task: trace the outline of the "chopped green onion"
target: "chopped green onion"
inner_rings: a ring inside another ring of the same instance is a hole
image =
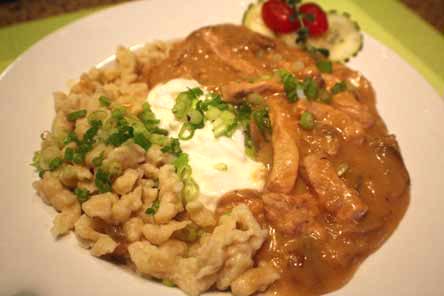
[[[308,100],[314,100],[318,96],[319,88],[318,83],[313,79],[309,77],[308,77],[304,79],[304,92]]]
[[[183,124],[179,132],[178,136],[180,140],[188,140],[192,138],[194,134],[195,130],[191,124],[187,122]]]
[[[72,131],[71,132],[70,131],[64,140],[64,143],[62,144],[66,145],[72,142],[77,142],[75,143],[79,142],[79,141],[76,134]]]
[[[99,156],[93,158],[92,160],[92,164],[97,168],[101,166],[103,162],[104,158],[104,152],[102,151]]]
[[[59,157],[52,159],[49,163],[49,170],[52,171],[56,170],[57,169],[63,164],[63,160],[60,158]]]
[[[118,129],[118,131],[112,134],[106,139],[105,143],[108,144],[112,145],[115,147],[117,147],[121,145],[129,139],[133,137],[133,128],[127,125],[121,125]]]
[[[160,204],[160,200],[158,199],[156,199],[153,203],[151,207],[146,209],[145,213],[148,215],[156,215],[154,214],[158,211]]]
[[[74,190],[74,194],[76,195],[78,200],[82,203],[88,200],[90,196],[90,194],[88,190],[83,188],[77,188]]]
[[[68,147],[65,149],[64,158],[65,160],[71,162],[73,162],[74,158],[74,149],[72,148]]]
[[[192,110],[188,115],[190,118],[190,123],[194,125],[199,125],[203,124],[203,120],[204,118],[201,112],[200,112],[196,110]]]
[[[98,169],[96,172],[95,180],[95,184],[100,192],[103,193],[111,191],[111,178],[110,174],[101,169]]]
[[[227,164],[223,163],[218,163],[214,165],[214,167],[216,170],[223,171],[227,171],[228,169],[228,168]]]
[[[338,176],[340,177],[344,175],[349,169],[349,165],[346,163],[340,163],[338,166],[336,171]]]
[[[188,114],[192,107],[192,100],[193,98],[188,95],[188,92],[181,92],[176,99],[176,101],[174,106],[172,110],[173,113],[178,120],[182,121],[186,119],[186,115]]]
[[[104,96],[100,96],[99,99],[101,105],[105,107],[107,107],[111,105],[111,101],[106,97]]]
[[[135,133],[134,136],[134,143],[135,143],[143,148],[145,151],[149,149],[151,145],[151,142],[141,133]]]
[[[33,166],[40,177],[43,177],[44,171],[42,168],[40,163],[41,159],[41,153],[40,151],[36,151],[33,156],[32,162],[31,166]]]
[[[73,155],[72,162],[76,163],[77,164],[82,164],[84,161],[84,157],[86,156],[82,153],[76,152]]]
[[[213,132],[216,138],[221,136],[223,135],[227,136],[231,136],[232,134],[235,130],[237,126],[237,120],[236,116],[233,112],[226,110],[225,109],[215,121],[213,121]]]
[[[163,279],[162,282],[162,284],[168,287],[175,287],[175,285],[173,281],[167,279]]]
[[[321,60],[316,63],[317,67],[318,68],[320,72],[325,73],[332,73],[333,69],[332,64],[330,61],[326,60]]]
[[[208,108],[207,113],[206,111],[205,116],[208,120],[212,121],[216,120],[220,115],[222,112],[221,110],[216,107],[210,105]]]
[[[271,132],[271,123],[269,117],[268,110],[264,108],[265,109],[258,110],[253,112],[252,115],[255,122],[257,126],[262,133],[264,135]]]
[[[250,130],[249,129],[245,129],[244,132],[244,143],[245,151],[246,155],[252,159],[255,159],[256,155],[256,149],[253,142],[251,138]]]
[[[165,153],[169,153],[177,156],[182,152],[179,141],[177,138],[171,138],[168,144],[161,148],[161,151]]]
[[[341,82],[335,84],[331,89],[332,96],[333,95],[335,95],[346,90],[347,88],[346,82],[345,81],[341,81]]]
[[[114,109],[113,108],[111,115],[111,117],[117,120],[122,119],[126,113],[126,109],[123,107],[118,107]]]
[[[287,98],[290,102],[295,102],[299,99],[298,94],[298,90],[302,90],[303,88],[302,84],[296,80],[295,76],[289,72],[285,70],[281,69],[278,73],[284,86],[284,88]]]
[[[87,111],[83,109],[84,110],[81,110],[69,113],[67,116],[68,121],[70,121],[72,122],[77,120],[78,119],[85,117],[87,113]]]
[[[332,98],[330,94],[329,94],[324,88],[320,90],[319,95],[319,101],[323,103],[328,104],[331,102]]]
[[[174,162],[174,167],[175,165],[177,175],[181,178],[183,179],[188,178],[191,176],[191,168],[188,163],[189,161],[189,159],[188,154],[184,153],[180,153]]]
[[[307,111],[304,111],[301,116],[300,121],[300,125],[303,129],[310,130],[314,128],[314,119],[313,114]]]
[[[191,178],[189,178],[184,180],[184,187],[182,193],[184,198],[186,202],[189,202],[194,200],[198,197],[199,193],[199,187],[195,181]]]

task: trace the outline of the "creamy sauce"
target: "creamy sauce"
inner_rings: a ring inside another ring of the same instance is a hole
[[[338,289],[348,282],[362,261],[381,246],[392,233],[401,220],[409,204],[410,180],[395,139],[389,135],[384,123],[377,113],[374,93],[368,81],[358,73],[340,64],[335,64],[333,73],[329,75],[319,73],[312,58],[303,51],[288,47],[280,41],[266,38],[241,27],[232,25],[223,25],[199,29],[183,41],[176,44],[167,59],[158,65],[142,70],[150,87],[178,77],[194,79],[208,88],[217,90],[230,81],[248,81],[272,74],[274,70],[282,68],[294,73],[299,80],[309,75],[323,84],[332,81],[348,81],[354,85],[349,93],[373,123],[367,125],[362,116],[353,117],[353,108],[347,111],[354,119],[350,122],[363,121],[358,126],[365,126],[351,136],[361,135],[355,139],[344,139],[344,121],[335,121],[335,116],[318,118],[314,129],[309,132],[296,127],[300,160],[314,153],[322,152],[334,168],[346,163],[349,168],[339,179],[358,196],[368,209],[364,216],[353,222],[341,222],[321,203],[318,194],[311,184],[305,167],[300,162],[298,178],[286,201],[277,199],[276,204],[282,202],[282,219],[273,219],[281,217],[279,212],[269,214],[275,204],[265,204],[267,192],[256,190],[244,190],[229,192],[219,201],[217,214],[225,213],[238,203],[246,203],[262,226],[269,230],[269,238],[255,258],[256,262],[269,261],[278,269],[282,277],[269,288],[267,295],[291,296],[318,295]],[[290,234],[278,229],[285,229],[293,216],[286,215],[291,209],[295,212],[294,219],[307,216],[306,222]],[[270,162],[273,152],[268,141],[263,140],[257,143],[259,159]],[[300,115],[300,105],[296,104],[286,110],[288,118]],[[293,68],[295,61],[304,65],[302,69]],[[334,102],[329,109],[341,110]]]
[[[190,140],[180,141],[182,150],[188,154],[193,177],[199,186],[200,192],[199,200],[209,209],[214,211],[220,198],[226,193],[234,190],[247,188],[257,190],[262,190],[265,178],[265,167],[262,163],[254,161],[246,156],[244,152],[244,135],[239,128],[232,136],[215,138],[210,121],[206,122],[204,127],[195,131],[194,135]],[[176,98],[179,93],[195,87],[202,87],[197,81],[184,79],[173,79],[152,89],[147,98],[152,110],[160,121],[160,127],[169,130],[171,136],[177,137],[182,123],[177,121],[172,111]],[[205,91],[203,97],[209,93]]]

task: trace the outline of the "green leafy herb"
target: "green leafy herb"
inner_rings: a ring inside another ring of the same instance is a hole
[[[88,190],[83,188],[77,188],[74,190],[74,194],[76,195],[78,200],[82,203],[88,200],[90,196],[90,194]]]
[[[67,116],[68,121],[70,121],[72,122],[77,120],[78,119],[85,117],[87,113],[87,111],[83,109],[84,110],[81,110],[69,113]]]
[[[52,171],[53,171],[59,168],[63,163],[63,159],[62,159],[58,157],[53,159],[49,162],[49,170]]]
[[[151,142],[145,137],[143,133],[135,133],[134,136],[134,142],[138,145],[142,147],[145,151],[149,149],[151,145]]]
[[[307,111],[304,111],[301,116],[300,118],[300,122],[299,122],[301,127],[306,130],[310,130],[314,128],[314,119],[313,114]]]
[[[79,142],[79,141],[76,134],[72,131],[70,131],[66,137],[65,136],[64,143],[62,144],[66,145],[72,142],[77,142],[75,143]]]
[[[271,124],[269,116],[268,111],[266,108],[262,108],[264,109],[257,110],[252,113],[253,118],[257,126],[264,136],[265,135],[271,132]]]
[[[319,60],[316,64],[320,72],[325,73],[332,73],[333,69],[332,64],[330,61],[326,60]]]
[[[344,91],[347,90],[347,86],[345,81],[341,81],[341,82],[335,84],[331,89],[332,96],[333,95],[334,95]]]
[[[100,96],[99,99],[101,105],[105,107],[107,107],[111,105],[111,101],[106,97],[104,96]]]
[[[104,158],[104,152],[102,151],[99,156],[94,157],[92,161],[92,164],[97,168],[101,166],[103,162]]]
[[[96,172],[95,180],[95,184],[100,192],[103,193],[111,191],[111,178],[110,174],[99,168]]]
[[[318,83],[313,79],[310,77],[306,77],[308,78],[305,78],[303,83],[304,85],[304,93],[308,100],[312,100],[316,99],[318,95],[319,89]]]
[[[160,200],[158,199],[156,199],[153,203],[151,207],[147,208],[145,212],[148,215],[155,215],[159,208],[160,204]]]
[[[179,140],[176,138],[171,138],[168,143],[163,147],[161,149],[162,152],[167,153],[169,153],[178,156],[182,151],[181,149]]]

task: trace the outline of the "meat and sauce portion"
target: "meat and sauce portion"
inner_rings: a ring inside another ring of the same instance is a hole
[[[391,235],[403,216],[409,203],[409,178],[395,137],[389,134],[384,123],[377,112],[374,93],[369,82],[360,74],[339,63],[334,63],[331,73],[320,72],[316,64],[316,57],[306,51],[288,46],[278,40],[269,39],[240,26],[230,25],[220,25],[200,29],[182,41],[175,44],[168,58],[159,64],[142,70],[150,87],[177,77],[192,78],[211,89],[222,94],[223,99],[234,104],[240,104],[253,94],[262,97],[266,105],[271,125],[271,136],[265,136],[259,132],[253,121],[250,125],[250,134],[256,148],[256,158],[269,167],[267,182],[263,192],[244,190],[227,193],[219,203],[217,213],[224,214],[239,203],[247,204],[256,218],[269,233],[268,239],[255,258],[256,262],[269,261],[280,272],[281,277],[269,290],[270,295],[319,295],[339,288],[347,282],[363,259],[376,250]],[[305,98],[290,101],[288,91],[276,74],[279,69],[292,74],[298,82],[309,78],[330,95],[328,101]],[[312,115],[313,125],[308,128],[301,126],[301,117],[307,112]],[[346,84],[346,88],[339,92],[331,91],[339,83]]]

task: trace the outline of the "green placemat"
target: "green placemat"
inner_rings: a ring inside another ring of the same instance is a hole
[[[324,0],[317,0],[325,9],[335,9],[349,12],[354,20],[358,21],[363,30],[393,49],[422,74],[440,94],[444,95],[444,36],[417,16],[401,3],[395,0],[372,1],[356,0],[338,0],[334,1]],[[60,27],[103,8],[101,7],[62,15],[2,28],[0,30],[0,71],[4,70],[14,59],[38,40]]]

